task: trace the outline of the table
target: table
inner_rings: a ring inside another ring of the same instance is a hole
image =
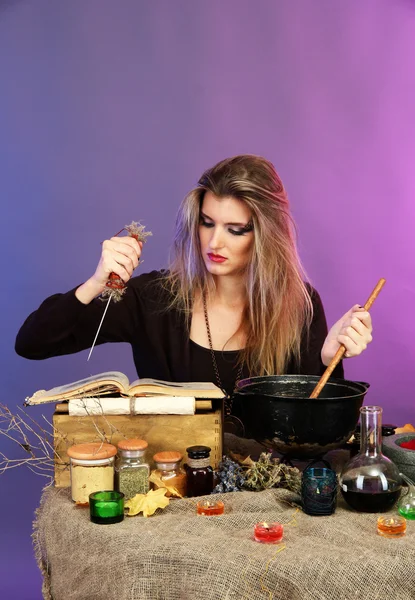
[[[165,510],[151,517],[126,517],[122,523],[111,525],[97,525],[90,522],[88,509],[78,508],[71,502],[69,490],[52,488],[44,490],[35,523],[34,542],[39,565],[44,575],[43,595],[46,600],[133,600],[331,600],[335,599],[394,600],[415,599],[415,522],[408,521],[407,535],[399,539],[387,539],[378,535],[376,525],[378,515],[351,512],[340,498],[336,513],[327,517],[313,517],[305,514],[293,504],[299,497],[287,490],[275,489],[259,492],[239,492],[217,495],[225,504],[225,515],[217,517],[196,516],[196,499],[173,500]],[[280,545],[259,544],[252,539],[254,524],[261,521],[278,521],[284,524],[284,540]]]

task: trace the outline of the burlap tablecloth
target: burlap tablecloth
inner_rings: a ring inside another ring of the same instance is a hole
[[[341,499],[335,514],[328,517],[310,517],[286,502],[298,498],[290,492],[275,489],[262,492],[243,492],[218,495],[225,503],[226,514],[219,517],[196,516],[194,499],[172,501],[164,511],[151,517],[127,517],[122,523],[104,526],[90,523],[88,509],[75,508],[67,489],[48,488],[44,491],[33,534],[39,565],[44,575],[43,596],[49,600],[128,600],[132,599],[155,600],[312,600],[365,599],[406,600],[415,599],[415,522],[408,522],[407,535],[399,539],[387,539],[377,535],[377,514],[360,514],[348,510]],[[279,521],[285,525],[283,543],[276,545],[258,544],[252,538],[254,524],[261,521]]]

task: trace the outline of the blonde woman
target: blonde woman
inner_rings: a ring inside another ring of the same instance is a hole
[[[231,395],[236,379],[251,375],[296,373],[320,375],[341,344],[345,344],[348,357],[359,355],[373,338],[370,314],[356,304],[328,332],[323,307],[318,293],[307,283],[297,254],[292,221],[285,189],[272,164],[263,158],[250,155],[240,155],[224,160],[205,172],[194,189],[184,199],[179,209],[169,269],[132,277],[141,255],[142,244],[130,237],[115,237],[104,242],[101,258],[94,274],[77,289],[50,297],[28,318],[18,333],[16,344],[17,353],[32,360],[76,352],[90,347],[105,306],[98,298],[104,289],[110,273],[114,272],[129,284],[122,302],[110,304],[97,343],[127,342],[131,344],[138,376],[174,381],[213,381]],[[333,376],[344,376],[341,363]]]

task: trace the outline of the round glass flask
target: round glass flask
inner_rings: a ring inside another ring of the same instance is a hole
[[[393,506],[400,496],[402,480],[396,465],[381,452],[382,431],[381,422],[382,408],[378,406],[365,406],[360,409],[361,419],[361,429],[360,452],[348,461],[343,470],[340,477],[340,488],[343,496],[348,505],[360,512],[369,512],[373,513],[387,511]]]
[[[408,485],[408,490],[400,499],[398,506],[398,513],[406,519],[415,520],[415,483],[402,473],[401,472],[401,476]]]

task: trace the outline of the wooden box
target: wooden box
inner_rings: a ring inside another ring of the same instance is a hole
[[[222,412],[220,408],[209,411],[205,411],[191,415],[127,415],[87,416],[79,417],[55,412],[53,417],[55,456],[55,487],[70,487],[70,479],[69,460],[67,454],[68,447],[74,444],[89,442],[106,441],[115,445],[122,439],[134,437],[146,440],[149,444],[146,455],[151,467],[155,466],[151,457],[157,452],[168,450],[176,450],[181,452],[186,460],[186,448],[192,445],[205,445],[211,447],[211,464],[215,469],[222,456]]]

